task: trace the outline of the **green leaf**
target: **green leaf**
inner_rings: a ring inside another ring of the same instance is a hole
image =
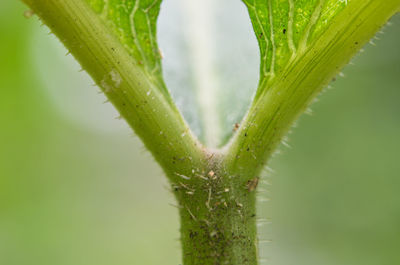
[[[307,51],[307,48],[313,40],[317,39],[328,27],[332,19],[346,7],[348,1],[334,0],[242,0],[247,5],[252,23],[259,43],[261,58],[260,81],[260,88],[257,94],[258,95],[266,88],[265,84],[270,80],[276,78],[291,61],[297,56]]]
[[[103,20],[110,26],[120,41],[139,66],[143,68],[149,79],[169,98],[169,94],[164,83],[162,76],[161,60],[162,58],[157,42],[157,31],[156,26],[162,0],[132,0],[128,1],[124,0],[86,0],[96,13],[100,15]]]

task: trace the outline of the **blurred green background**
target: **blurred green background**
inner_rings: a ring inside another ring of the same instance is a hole
[[[65,57],[63,49],[55,48],[54,40],[35,18],[25,19],[22,14],[26,9],[20,2],[7,0],[0,3],[0,265],[93,265],[180,264],[180,253],[177,210],[168,204],[175,202],[167,190],[162,172],[142,145],[108,104],[101,104],[104,99],[90,83],[90,79],[78,70],[71,57]],[[282,146],[281,153],[272,160],[270,167],[275,171],[265,173],[265,178],[271,185],[264,185],[265,192],[260,195],[271,200],[259,204],[261,216],[268,218],[268,224],[260,226],[260,238],[273,242],[260,244],[264,264],[285,265],[391,265],[400,264],[400,106],[400,16],[392,19],[392,26],[386,27],[376,46],[369,45],[344,71],[346,77],[338,79],[313,107],[314,114],[303,116],[290,138],[291,149]]]

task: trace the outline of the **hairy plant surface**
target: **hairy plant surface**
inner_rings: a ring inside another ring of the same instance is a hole
[[[191,131],[176,107],[163,80],[161,64],[161,57],[156,38],[156,25],[162,0],[23,0],[60,39],[91,76],[142,140],[164,170],[171,184],[172,190],[178,202],[181,220],[181,236],[184,264],[258,264],[255,200],[260,171],[299,115],[305,110],[313,99],[330,81],[351,58],[400,8],[400,0],[242,0],[247,7],[260,48],[260,76],[259,85],[248,112],[242,122],[236,125],[231,139],[213,139],[215,146],[197,138]],[[212,131],[214,125],[204,124],[204,131]]]

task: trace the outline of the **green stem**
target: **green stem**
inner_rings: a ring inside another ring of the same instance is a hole
[[[287,67],[258,89],[258,93],[240,129],[226,148],[227,157],[225,162],[230,170],[240,174],[251,175],[258,174],[297,118],[308,106],[315,97],[349,61],[374,35],[396,12],[400,6],[400,0],[352,0],[333,20],[322,36],[308,44],[305,50],[297,55]]]
[[[258,177],[246,183],[238,176],[232,175],[225,171],[223,165],[218,165],[212,157],[208,167],[191,175],[189,180],[183,180],[173,184],[172,189],[178,200],[181,223],[181,238],[183,249],[183,260],[185,265],[217,265],[221,264],[238,265],[258,265],[256,218],[256,190]]]
[[[237,177],[226,172],[218,161],[222,160],[219,155],[202,147],[193,136],[174,105],[150,81],[140,66],[135,63],[113,34],[93,12],[84,1],[78,0],[61,1],[55,0],[24,0],[63,42],[83,67],[103,90],[106,95],[139,136],[166,172],[180,206],[183,257],[185,265],[200,264],[229,264],[234,265],[257,264],[257,251],[255,209],[255,189],[248,189],[248,183]],[[213,176],[208,172],[215,172]]]
[[[102,89],[105,94],[141,139],[162,167],[170,172],[176,172],[180,174],[186,174],[191,172],[192,164],[199,164],[204,159],[206,151],[193,135],[177,109],[170,99],[155,86],[144,72],[142,67],[133,59],[112,32],[84,0],[23,0],[62,41],[69,50]],[[176,175],[170,174],[171,181],[177,179]]]

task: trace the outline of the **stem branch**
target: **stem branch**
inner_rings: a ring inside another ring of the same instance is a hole
[[[298,53],[288,66],[266,83],[261,83],[256,97],[238,132],[226,147],[226,164],[230,171],[245,176],[258,174],[290,128],[294,122],[316,96],[348,62],[361,47],[371,39],[374,35],[396,12],[400,5],[400,0],[352,0],[338,16],[334,18],[331,24],[321,36],[306,47],[305,52]]]
[[[84,0],[70,0],[66,1],[54,0],[23,0],[45,23],[62,41],[69,50],[102,89],[105,94],[141,139],[149,150],[164,169],[169,172],[176,172],[180,174],[185,174],[191,171],[193,164],[201,164],[206,152],[201,145],[193,135],[171,99],[151,82],[140,66],[129,54],[112,32]],[[178,179],[177,175],[169,174],[171,180]]]

